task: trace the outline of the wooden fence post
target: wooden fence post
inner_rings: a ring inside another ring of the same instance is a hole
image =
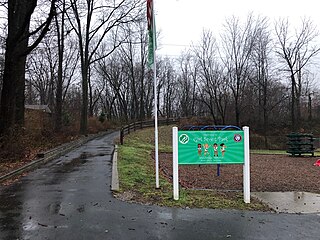
[[[121,127],[120,134],[120,144],[123,145],[124,133],[123,127],[122,129]]]

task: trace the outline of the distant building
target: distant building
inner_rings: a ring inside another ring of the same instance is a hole
[[[49,105],[25,105],[25,109],[38,110],[39,110],[46,113],[50,113],[50,114],[52,113],[49,107],[47,106]]]
[[[36,132],[42,133],[44,129],[45,130],[50,130],[53,128],[52,121],[52,113],[48,105],[25,105],[25,127]]]

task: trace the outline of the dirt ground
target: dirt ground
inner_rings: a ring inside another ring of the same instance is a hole
[[[320,167],[313,165],[318,158],[314,157],[293,157],[282,155],[250,155],[250,183],[252,192],[268,191],[272,192],[293,191],[304,191],[316,193],[320,193]],[[179,181],[182,187],[187,188],[205,189],[226,190],[243,190],[243,182],[242,165],[231,165],[225,164],[220,166],[220,176],[217,176],[217,165],[179,165]],[[160,168],[163,174],[170,179],[172,179],[172,153],[163,153],[159,156]]]

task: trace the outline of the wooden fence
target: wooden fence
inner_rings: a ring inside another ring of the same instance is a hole
[[[154,127],[155,123],[154,124],[154,120],[149,120],[147,121],[142,121],[136,122],[123,126],[120,131],[120,144],[123,145],[124,141],[124,136],[129,134],[132,132],[137,130],[138,129],[142,129],[150,127]],[[159,119],[158,122],[158,126],[161,126],[175,124],[179,122],[179,119],[169,118],[167,119]]]

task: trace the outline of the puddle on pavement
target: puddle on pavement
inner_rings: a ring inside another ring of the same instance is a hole
[[[85,210],[85,205],[80,205],[77,209],[77,210],[79,213],[83,213]]]
[[[73,159],[68,161],[66,160],[59,163],[58,165],[56,164],[53,170],[52,169],[53,174],[50,174],[50,178],[46,179],[45,185],[54,185],[58,184],[66,179],[69,175],[65,173],[71,173],[77,171],[83,165],[88,162],[88,159],[92,157],[92,154],[90,154],[86,152],[82,152],[79,157]]]
[[[55,203],[52,203],[47,206],[47,209],[50,214],[58,214],[60,211],[61,207],[61,203],[59,202]]]
[[[59,168],[58,168],[56,172],[62,173],[71,172],[75,170],[78,167],[84,164],[89,160],[86,160],[90,157],[92,157],[92,155],[85,152],[84,152],[77,158],[75,158],[68,162],[61,164]]]
[[[320,194],[311,193],[307,192],[256,192],[251,194],[256,197],[262,201],[266,203],[277,212],[288,213],[320,213]]]

